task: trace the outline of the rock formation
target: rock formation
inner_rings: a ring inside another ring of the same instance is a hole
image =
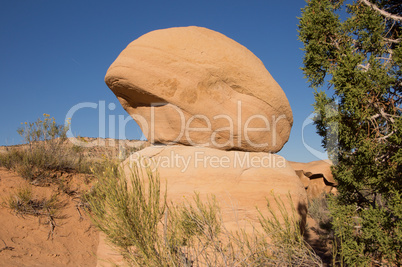
[[[328,160],[320,160],[307,163],[289,162],[290,164],[296,172],[305,187],[307,194],[309,198],[315,198],[327,193],[336,193],[336,186],[337,184],[332,175],[331,168],[332,162]]]
[[[181,27],[153,31],[142,36],[128,45],[109,68],[105,78],[106,83],[115,94],[124,108],[140,126],[144,134],[151,143],[176,144],[211,147],[227,150],[278,152],[288,140],[293,120],[291,108],[285,94],[258,58],[245,47],[220,33],[202,27]]]
[[[226,227],[237,226],[238,220],[245,221],[253,221],[255,225],[258,223],[256,207],[260,208],[262,212],[266,212],[267,199],[273,205],[275,205],[272,194],[279,195],[288,207],[292,204],[302,213],[305,208],[305,191],[301,182],[288,162],[282,157],[278,155],[258,152],[224,151],[210,148],[182,146],[153,146],[134,153],[123,163],[125,167],[125,173],[130,173],[129,167],[134,162],[140,167],[150,166],[151,170],[158,170],[161,180],[162,193],[166,187],[169,202],[180,203],[184,198],[191,200],[197,191],[201,196],[216,195],[222,210],[223,219],[227,222]],[[288,194],[292,195],[293,203],[286,203]],[[236,213],[237,219],[233,218]]]
[[[235,230],[240,222],[248,221],[257,222],[257,207],[267,216],[267,199],[275,207],[271,192],[283,200],[291,212],[290,205],[294,205],[301,220],[305,219],[307,198],[303,184],[289,163],[282,157],[267,152],[278,152],[288,140],[293,121],[292,112],[285,94],[256,56],[246,48],[229,38],[217,32],[205,28],[195,27],[182,27],[154,31],[140,37],[127,46],[110,67],[106,74],[105,81],[125,109],[136,121],[149,141],[154,144],[131,155],[123,164],[128,178],[132,164],[144,167],[149,162],[159,172],[162,183],[161,189],[167,188],[167,198],[174,203],[182,202],[186,197],[190,202],[196,191],[203,200],[208,195],[216,195],[222,210],[222,218],[227,228]],[[288,194],[292,197],[293,203],[287,203]],[[98,258],[107,257],[107,253],[103,252]]]

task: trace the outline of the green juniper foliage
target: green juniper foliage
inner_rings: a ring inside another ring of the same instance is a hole
[[[299,20],[299,38],[304,44],[303,70],[308,81],[315,90],[315,124],[318,132],[323,138],[323,145],[336,163],[332,170],[335,178],[339,184],[339,195],[330,204],[333,220],[333,227],[340,242],[340,258],[344,263],[352,265],[383,264],[402,265],[402,184],[401,173],[402,151],[402,121],[401,117],[402,87],[402,4],[400,0],[363,0],[355,1],[323,0],[310,0],[302,11],[302,16]],[[326,85],[331,89],[327,91],[319,91],[318,88]]]

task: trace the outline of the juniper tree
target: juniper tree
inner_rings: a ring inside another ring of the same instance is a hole
[[[330,203],[335,233],[341,243],[340,253],[345,262],[354,265],[361,265],[386,263],[402,265],[402,181],[401,176],[402,150],[402,121],[401,117],[402,87],[402,4],[400,0],[363,0],[352,2],[333,0],[310,0],[302,11],[302,16],[299,20],[299,38],[304,45],[303,71],[310,85],[315,90],[315,124],[318,132],[322,137],[322,144],[336,164],[331,169],[338,184],[339,195]],[[329,87],[321,91],[320,87]],[[333,111],[335,105],[338,112]]]

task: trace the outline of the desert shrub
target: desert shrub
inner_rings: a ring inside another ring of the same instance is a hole
[[[143,180],[140,179],[139,169],[135,169],[129,183],[120,172],[117,168],[109,167],[103,172],[98,172],[98,181],[95,188],[92,193],[85,196],[85,199],[89,204],[93,220],[100,230],[104,232],[110,241],[118,247],[122,249],[122,253],[127,259],[131,258],[139,263],[145,263],[155,265],[155,266],[162,262],[161,256],[155,245],[157,241],[157,226],[165,210],[165,205],[161,205],[160,196],[159,177],[157,176],[150,180],[150,186],[146,188]],[[130,257],[132,253],[138,254],[138,259]],[[132,251],[133,245],[138,251],[136,252]]]
[[[65,126],[57,124],[54,118],[47,114],[43,114],[44,117],[42,121],[39,117],[36,122],[26,122],[21,124],[24,125],[17,130],[17,131],[23,138],[26,143],[31,144],[40,141],[45,141],[54,140],[59,137],[62,141],[66,139],[66,134],[68,130],[68,126]],[[49,143],[50,146],[54,143]]]
[[[285,202],[272,193],[277,208],[273,209],[269,201],[267,206],[270,217],[264,217],[260,211],[260,222],[266,235],[269,237],[272,243],[272,255],[273,259],[269,262],[279,266],[308,266],[312,264],[318,266],[322,264],[320,259],[304,239],[304,227],[297,218],[295,206],[290,204],[291,208],[290,212],[286,207]],[[288,194],[288,202],[293,203],[291,196]]]
[[[329,231],[331,230],[331,218],[328,203],[331,196],[324,194],[316,198],[312,199],[309,200],[308,215],[317,222],[320,228]]]
[[[29,181],[34,181],[38,184],[49,181],[52,172],[58,171],[65,172],[69,172],[74,171],[82,173],[90,173],[91,162],[85,159],[79,150],[67,145],[66,133],[69,126],[58,125],[54,118],[50,118],[49,114],[44,114],[43,120],[39,119],[33,123],[22,123],[23,126],[16,131],[24,138],[25,145],[13,148],[9,151],[0,155],[0,165],[9,169],[13,169],[23,177]]]
[[[130,176],[127,180],[123,171],[115,168],[108,168],[103,172],[97,174],[98,181],[94,189],[84,197],[89,209],[89,213],[96,226],[106,234],[108,240],[119,249],[121,253],[130,265],[143,266],[292,266],[321,266],[321,261],[310,248],[303,239],[302,232],[295,214],[295,209],[289,212],[281,200],[276,198],[276,203],[279,208],[279,213],[275,213],[272,208],[268,205],[272,217],[265,217],[260,213],[260,220],[262,231],[255,230],[252,234],[240,228],[236,231],[228,231],[222,222],[221,212],[215,196],[208,196],[206,201],[202,201],[199,195],[195,194],[193,199],[180,204],[166,203],[166,194],[161,194],[160,185],[160,178],[157,172],[139,169],[134,165]]]
[[[23,157],[23,153],[20,151],[16,149],[12,149],[3,153],[0,153],[0,166],[8,169],[12,169],[15,166],[20,162],[22,161]]]

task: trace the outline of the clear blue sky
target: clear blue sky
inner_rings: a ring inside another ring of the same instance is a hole
[[[108,118],[120,115],[128,116],[104,82],[104,76],[108,68],[118,55],[130,42],[149,31],[172,27],[193,25],[206,27],[222,33],[245,46],[261,59],[268,70],[286,93],[293,111],[294,123],[289,141],[279,154],[292,161],[306,162],[319,159],[306,149],[302,142],[302,125],[312,112],[313,90],[308,86],[301,70],[303,53],[300,49],[302,45],[297,38],[297,26],[301,11],[305,4],[304,0],[278,1],[257,0],[245,1],[230,0],[184,1],[132,1],[20,0],[2,2],[0,13],[0,76],[1,80],[0,117],[0,145],[9,145],[21,143],[21,139],[16,131],[21,122],[34,121],[45,113],[55,117],[57,122],[63,123],[67,113],[74,105],[85,102],[95,104],[106,103],[106,124],[110,123]],[[98,108],[87,108],[80,110],[73,115],[71,127],[76,135],[95,137],[99,136]],[[308,145],[321,152],[320,138],[315,132],[315,127],[311,124],[304,128],[305,139]],[[137,139],[141,137],[140,129],[133,121],[127,125],[126,138]],[[117,107],[113,110],[107,108],[114,103]],[[115,136],[119,135],[116,129]]]

